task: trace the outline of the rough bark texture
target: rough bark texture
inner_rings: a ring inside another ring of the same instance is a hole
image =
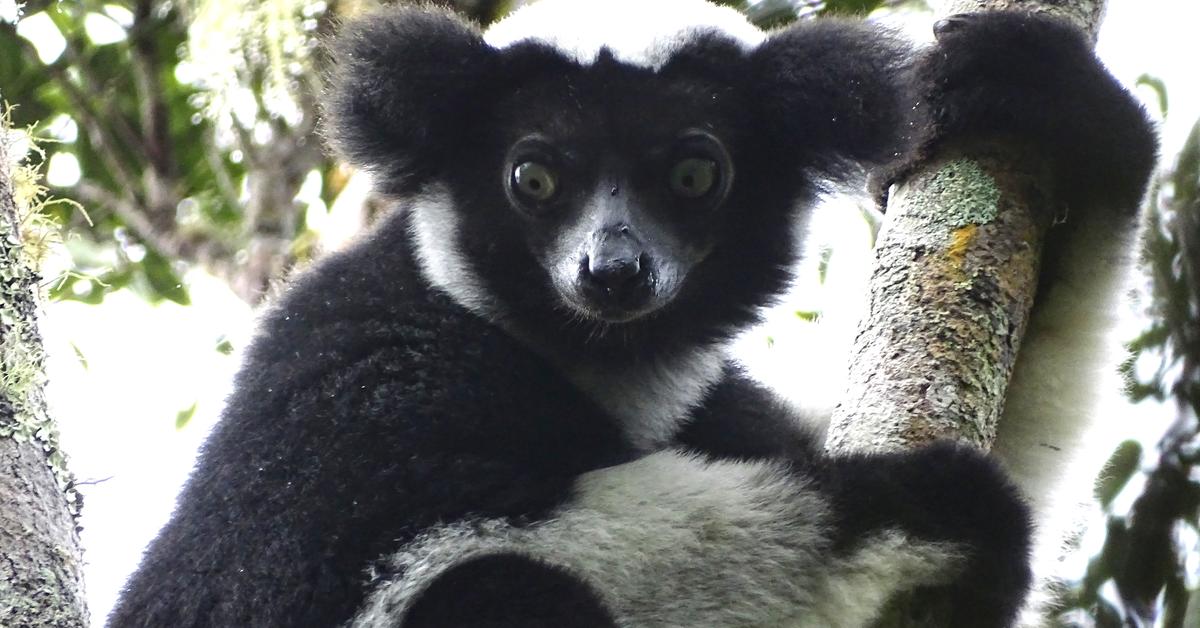
[[[888,221],[876,245],[876,264],[869,285],[869,303],[852,350],[846,396],[832,414],[826,447],[833,454],[904,449],[940,438],[960,439],[988,450],[994,442],[1006,392],[1037,287],[1041,245],[1053,219],[1041,190],[1046,179],[1039,160],[1018,146],[994,145],[948,146],[899,185],[888,206]],[[1004,8],[1045,11],[1071,19],[1094,36],[1105,8],[1102,1],[951,0],[942,4],[943,15]]]
[[[836,412],[827,443],[831,451],[881,451],[901,449],[938,438],[956,438],[987,449],[994,440],[1004,394],[1033,301],[1042,239],[1051,220],[1038,186],[1043,175],[1034,156],[1013,160],[1016,149],[992,144],[944,153],[898,188],[878,242],[866,317],[853,348],[849,377],[853,387]]]
[[[936,3],[942,16],[986,10],[1022,10],[1037,13],[1044,13],[1067,19],[1076,24],[1091,36],[1094,43],[1108,3],[1104,0],[944,0]]]
[[[20,233],[22,223],[15,204],[5,141],[7,129],[0,120],[0,626],[7,628],[39,627],[70,628],[87,626],[88,616],[84,600],[79,540],[75,520],[78,498],[71,485],[43,396],[44,356],[36,322],[38,307],[38,277]]]

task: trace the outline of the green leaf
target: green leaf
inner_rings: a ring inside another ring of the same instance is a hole
[[[183,429],[187,425],[194,415],[197,408],[198,403],[193,403],[191,406],[178,412],[175,421],[175,428],[178,430]]]
[[[101,282],[91,277],[72,275],[52,285],[49,292],[50,298],[55,301],[73,301],[80,302],[90,305],[97,305],[103,302],[107,289]]]
[[[234,345],[223,335],[217,339],[216,350],[223,355],[230,355],[234,350]]]
[[[822,246],[819,253],[817,269],[818,275],[818,280],[821,285],[826,283],[829,265],[834,251],[831,246]]]
[[[1137,471],[1141,462],[1142,448],[1138,441],[1128,440],[1120,444],[1105,464],[1096,480],[1094,488],[1094,495],[1097,501],[1106,509]]]
[[[822,14],[855,15],[864,15],[877,8],[883,5],[884,0],[827,0],[822,10]]]
[[[1155,92],[1158,100],[1159,110],[1162,116],[1166,117],[1169,107],[1166,83],[1161,79],[1148,74],[1142,74],[1136,81],[1136,85],[1149,87]]]
[[[76,356],[78,361],[85,371],[90,367],[86,358],[83,353],[75,343],[71,342],[70,344],[72,349]]]
[[[141,264],[144,274],[156,296],[167,299],[182,305],[190,305],[190,297],[180,277],[176,274],[167,260],[156,253],[148,251]]]

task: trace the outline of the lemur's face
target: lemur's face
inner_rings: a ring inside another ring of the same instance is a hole
[[[434,281],[465,303],[536,335],[577,336],[580,346],[610,343],[616,348],[648,338],[661,339],[698,325],[728,328],[754,318],[757,308],[774,296],[785,279],[793,253],[797,195],[805,189],[792,160],[778,158],[736,72],[745,63],[738,48],[717,41],[718,48],[693,67],[684,60],[656,70],[624,63],[604,54],[585,66],[543,46],[516,47],[494,70],[509,79],[479,98],[471,114],[460,119],[452,155],[431,180],[412,207],[421,256]],[[452,276],[437,276],[445,268],[456,268]]]
[[[791,259],[798,180],[766,150],[740,84],[720,70],[707,74],[669,65],[660,71],[637,67],[603,56],[587,66],[573,63],[552,50],[531,47],[523,58],[510,60],[507,76],[521,76],[478,104],[488,112],[461,124],[474,124],[470,150],[460,149],[438,185],[445,186],[453,212],[432,226],[421,214],[436,204],[416,203],[418,230],[454,223],[450,235],[425,239],[425,251],[448,247],[477,280],[467,299],[534,333],[577,333],[590,345],[672,333],[697,321],[726,320],[753,310],[772,296]],[[726,50],[731,76],[741,59],[736,50]]]
[[[500,105],[504,153],[492,183],[509,211],[519,220],[527,253],[536,259],[559,307],[582,319],[623,324],[654,313],[671,303],[689,282],[692,271],[705,260],[719,242],[737,169],[732,153],[733,134],[721,121],[719,99],[732,97],[713,86],[675,84],[624,70],[619,95],[605,94],[612,84],[595,76],[603,67],[587,75],[557,77],[514,93]],[[708,92],[698,105],[695,92],[705,87]]]

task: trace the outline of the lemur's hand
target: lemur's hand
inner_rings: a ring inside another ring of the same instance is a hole
[[[1093,53],[1091,43],[1083,32],[1064,20],[1025,12],[987,11],[956,15],[939,21],[934,27],[937,43],[920,54],[914,66],[914,86],[920,120],[926,125],[922,156],[951,141],[976,139],[1010,139],[1030,144],[1047,157],[1054,174],[1056,201],[1075,211],[1101,206],[1135,210],[1155,164],[1157,145],[1153,129],[1141,105],[1109,74]]]

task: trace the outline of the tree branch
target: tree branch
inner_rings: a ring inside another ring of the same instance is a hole
[[[876,244],[876,266],[869,285],[869,306],[852,350],[847,394],[831,418],[826,447],[832,453],[905,449],[940,438],[963,440],[988,450],[995,441],[1005,397],[1034,300],[1040,268],[1041,248],[1054,217],[1047,193],[1049,178],[1042,156],[1023,147],[992,142],[945,146],[907,176],[890,198],[886,224]],[[1010,0],[953,0],[945,5],[948,14],[995,9],[1047,10],[1068,18],[1094,35],[1105,3],[1101,0],[1047,4]]]
[[[108,209],[121,218],[122,222],[131,229],[138,238],[166,257],[204,264],[216,271],[230,255],[219,243],[209,240],[189,239],[181,238],[174,229],[163,230],[158,228],[147,216],[135,199],[119,197],[98,184],[86,179],[81,179],[74,189],[77,199],[85,204],[98,204]]]

